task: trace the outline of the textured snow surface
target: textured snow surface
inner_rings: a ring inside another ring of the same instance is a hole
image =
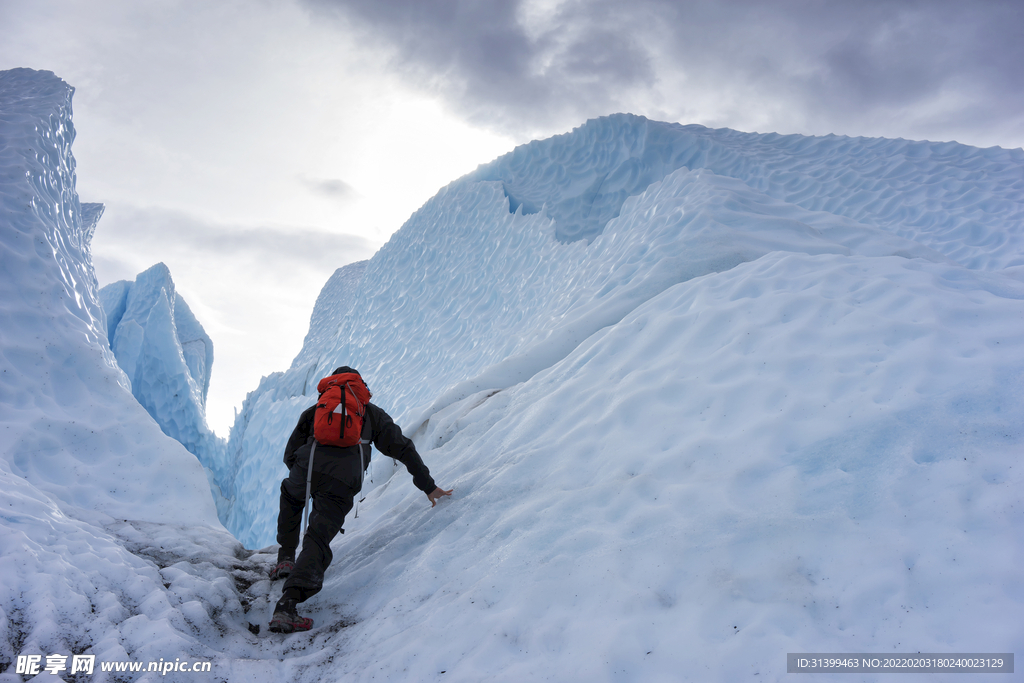
[[[232,433],[230,450],[239,467],[234,489],[237,496],[229,527],[245,544],[262,545],[272,541],[276,506],[271,483],[297,412],[312,402],[316,381],[342,362],[363,370],[382,405],[410,429],[448,401],[477,391],[511,386],[562,358],[584,339],[672,285],[783,250],[799,253],[914,257],[980,268],[1024,265],[1021,212],[1024,160],[1020,150],[985,150],[939,143],[745,134],[657,123],[626,114],[590,122],[568,135],[526,145],[450,185],[425,204],[356,277],[332,278],[321,294],[317,310],[326,311],[325,299],[344,303],[333,320],[315,313],[306,344],[288,372],[264,382],[247,400]],[[555,239],[566,223],[564,206],[578,207],[583,194],[592,202],[579,211],[612,216],[599,234],[570,243]],[[934,234],[916,226],[941,226]],[[948,242],[950,230],[961,240]]]
[[[300,411],[313,402],[315,381],[343,362],[360,368],[380,403],[412,434],[439,484],[455,487],[455,497],[431,511],[406,474],[378,455],[361,513],[334,544],[335,564],[307,611],[319,624],[343,614],[357,622],[331,641],[344,655],[328,675],[356,679],[530,680],[782,680],[787,652],[1011,652],[1024,643],[1020,614],[1024,586],[1016,569],[1024,539],[1020,473],[1024,328],[1024,153],[943,143],[744,134],[616,116],[591,122],[570,134],[527,145],[448,186],[424,205],[358,274],[339,271],[322,292],[306,344],[290,370],[270,376],[248,397],[231,436],[238,467],[230,529],[253,548],[273,541],[283,445]]]
[[[812,211],[825,211],[882,228],[940,250],[970,268],[995,268],[1023,264],[1020,198],[1022,151],[997,148],[979,149],[957,144],[834,136],[819,137],[767,135],[654,122],[632,115],[618,115],[593,121],[571,133],[525,145],[472,173],[468,179],[500,181],[513,210],[522,203],[524,213],[537,211],[543,205],[556,222],[556,235],[563,241],[595,238],[611,218],[618,216],[624,201],[679,168],[702,168],[741,180],[758,192]]]
[[[128,623],[135,614],[156,614],[142,604],[153,589],[164,591],[156,573],[128,553],[107,528],[125,524],[190,529],[191,533],[228,538],[218,521],[202,465],[178,443],[166,436],[134,398],[108,347],[106,321],[98,299],[89,242],[103,207],[80,203],[75,187],[71,109],[72,88],[51,73],[20,69],[0,72],[0,482],[0,668],[5,669],[15,655],[135,650],[148,637]]]
[[[319,351],[336,336],[338,323],[349,311],[355,303],[353,295],[361,281],[368,262],[361,261],[338,268],[325,285],[317,299],[311,317],[310,326],[300,354],[297,363],[315,360]]]
[[[24,209],[24,179],[72,164],[65,132],[59,159],[33,151],[16,168],[3,151],[3,428],[26,434],[39,414],[55,409],[53,374],[79,373],[69,401],[77,423],[42,429],[56,450],[5,447],[0,492],[0,663],[21,654],[94,653],[100,661],[206,660],[216,680],[786,681],[786,652],[1014,652],[1024,643],[1022,435],[1024,387],[1024,153],[935,143],[747,134],[657,123],[623,115],[590,122],[571,134],[527,145],[441,190],[368,262],[339,269],[321,292],[303,348],[290,369],[264,378],[242,406],[230,437],[230,528],[242,545],[217,527],[199,463],[160,431],[132,397],[110,354],[85,245],[59,252],[85,231],[76,196],[45,221]],[[267,581],[285,441],[319,378],[342,363],[360,368],[380,404],[414,437],[437,482],[456,491],[433,510],[405,473],[377,453],[358,518],[347,520],[322,592],[301,607],[317,624],[312,632],[283,637],[265,631],[280,586]],[[3,131],[46,150],[45,116],[70,131],[70,88],[49,74],[5,72],[20,94],[41,89],[44,96],[1,109]],[[182,337],[167,278],[162,286],[161,344]],[[95,459],[98,472],[54,484],[47,474],[73,465],[81,452]],[[125,514],[110,501],[142,479],[146,494]],[[129,310],[127,283],[109,298],[121,321]],[[72,197],[72,172],[42,184]],[[182,347],[182,363],[195,378],[200,365]],[[23,127],[9,111],[35,111]],[[877,680],[871,676],[842,675],[830,680]],[[104,447],[80,450],[92,437]],[[943,678],[903,675],[908,682]]]
[[[88,242],[96,223],[83,224],[81,205],[75,190],[71,104],[72,88],[48,72],[19,69],[0,72],[0,109],[4,139],[0,152],[3,192],[0,196],[3,276],[0,280],[0,336],[2,340],[0,412],[3,458],[12,473],[59,501],[129,519],[202,523],[210,520],[212,500],[202,493],[206,482],[197,460],[172,440],[165,438],[127,390],[128,383],[108,348],[104,314],[99,302]],[[93,206],[89,219],[95,221],[99,212]]]
[[[960,269],[901,259],[778,254],[672,287],[585,342],[564,360],[510,390],[471,396],[433,417],[419,439],[439,480],[454,485],[458,498],[430,518],[414,509],[394,517],[387,495],[401,496],[404,482],[392,481],[376,513],[344,539],[334,584],[381,627],[358,628],[351,648],[355,671],[379,648],[455,670],[463,681],[498,671],[503,681],[551,674],[555,680],[678,680],[680,671],[695,680],[782,679],[785,652],[1014,651],[1022,642],[1019,558],[1022,524],[1020,483],[1021,369],[1024,365],[1024,287],[1005,288],[964,276]],[[392,610],[406,612],[419,637],[409,645],[383,631]],[[467,620],[484,636],[469,641],[457,635]],[[399,599],[386,589],[389,584],[415,587]]]
[[[205,407],[213,361],[213,343],[184,300],[176,291],[169,270],[161,263],[138,275],[134,282],[120,281],[100,289],[99,295],[107,320],[108,337],[117,362],[131,380],[132,393],[158,424],[164,433],[179,442],[195,455],[207,470],[222,517],[227,515],[227,498],[230,494],[230,471],[226,455],[226,443],[212,432],[206,424]]]

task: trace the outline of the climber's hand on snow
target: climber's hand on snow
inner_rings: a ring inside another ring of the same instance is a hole
[[[431,507],[434,507],[439,499],[445,496],[449,496],[453,493],[453,489],[446,491],[438,487],[431,492],[427,494],[427,496],[431,503]]]

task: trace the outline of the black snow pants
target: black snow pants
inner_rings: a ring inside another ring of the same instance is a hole
[[[311,498],[313,502],[300,554],[296,560],[294,569],[285,582],[283,588],[284,592],[297,596],[301,603],[321,590],[325,571],[333,559],[330,543],[342,528],[345,517],[352,508],[355,495],[359,493],[342,481],[314,470],[312,474]],[[302,515],[305,502],[307,467],[296,464],[291,469],[287,478],[282,481],[277,541],[281,547],[282,554],[294,553],[298,545]]]

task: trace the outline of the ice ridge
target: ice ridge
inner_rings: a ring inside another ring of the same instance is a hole
[[[0,459],[6,464],[4,477],[20,477],[65,509],[86,509],[130,519],[218,524],[200,463],[175,441],[167,439],[130,393],[128,379],[118,366],[107,342],[107,322],[99,300],[90,249],[91,238],[102,205],[81,203],[76,190],[72,114],[72,88],[50,72],[15,69],[0,72],[0,177],[0,259],[4,263],[0,287],[0,332],[2,336],[0,418],[4,436],[0,441]]]
[[[740,180],[763,194],[812,211],[828,211],[920,242],[971,268],[1001,268],[1024,264],[1022,239],[1024,216],[1020,208],[1022,149],[974,148],[954,143],[824,136],[760,134],[652,121],[636,115],[620,114],[590,121],[572,132],[522,146],[471,173],[465,180],[500,182],[513,212],[520,208],[525,214],[545,210],[554,221],[556,237],[562,241],[593,240],[620,211],[624,202],[679,168],[704,169]]]
[[[214,356],[213,342],[176,289],[168,268],[162,262],[138,275],[134,282],[120,281],[100,289],[100,298],[106,313],[110,345],[118,364],[129,377],[133,394],[166,434],[178,441],[197,457],[207,471],[219,510],[225,517],[234,473],[226,453],[226,441],[217,437],[206,423],[205,408]]]
[[[229,590],[212,600],[217,589],[191,594],[194,624],[213,601],[229,607],[235,588],[223,580],[237,563],[230,537],[219,523],[203,467],[180,443],[166,436],[133,396],[108,344],[108,330],[90,254],[90,240],[102,212],[102,204],[81,204],[76,189],[72,88],[51,72],[17,69],[0,72],[0,436],[0,665],[2,680],[23,678],[14,669],[16,656],[89,653],[101,660],[129,659],[132,655],[185,656],[185,649],[202,650],[169,587],[187,571],[159,569],[151,558],[160,556],[159,547],[187,567],[202,542],[223,550],[216,579]],[[184,536],[200,540],[186,551],[179,548]]]

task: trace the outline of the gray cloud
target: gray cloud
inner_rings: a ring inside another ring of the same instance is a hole
[[[337,268],[350,262],[367,258],[376,250],[365,238],[354,235],[291,227],[255,226],[235,226],[212,223],[180,211],[156,208],[136,208],[111,206],[99,224],[94,242],[95,261],[101,282],[134,277],[140,266],[144,268],[159,260],[186,260],[192,263],[206,262],[208,268],[218,268],[224,273],[248,272],[255,277],[253,268],[260,267],[261,277],[287,277],[287,273],[302,269],[329,275]]]
[[[963,3],[939,1],[927,2],[827,4],[809,15],[809,27],[820,37],[802,42],[799,54],[817,66],[817,76],[798,80],[805,105],[829,109],[828,103],[838,101],[841,108],[853,103],[868,108],[879,106],[903,106],[935,97],[942,89],[974,91],[1011,114],[1020,107],[1006,106],[1008,97],[1020,102],[1024,73],[1018,67],[1022,53],[1019,37],[1024,21],[1020,3],[996,2]],[[791,24],[796,21],[793,13],[785,17]]]
[[[412,80],[443,94],[474,122],[522,136],[576,125],[586,118],[621,110],[657,115],[703,117],[711,125],[773,125],[785,132],[974,136],[980,140],[1002,135],[1006,144],[1020,144],[1024,136],[1024,48],[1019,38],[1024,30],[1024,4],[1014,0],[989,0],[967,3],[956,0],[866,0],[862,2],[803,0],[691,0],[566,0],[538,20],[531,18],[532,4],[499,0],[447,0],[425,3],[414,0],[304,0],[315,12],[334,15],[363,28],[393,47],[397,64]]]
[[[338,201],[346,201],[357,199],[361,196],[353,187],[344,181],[339,179],[316,179],[303,176],[298,179],[302,185],[312,192]]]
[[[604,110],[616,101],[615,90],[653,84],[655,76],[647,49],[638,42],[636,34],[619,31],[623,8],[606,2],[594,12],[584,12],[574,3],[560,10],[554,24],[535,31],[523,25],[518,2],[449,0],[426,3],[415,0],[304,0],[316,11],[335,15],[369,28],[398,50],[396,64],[414,82],[452,98],[473,122],[516,131],[547,127],[561,119],[577,118],[581,110],[596,106]]]

